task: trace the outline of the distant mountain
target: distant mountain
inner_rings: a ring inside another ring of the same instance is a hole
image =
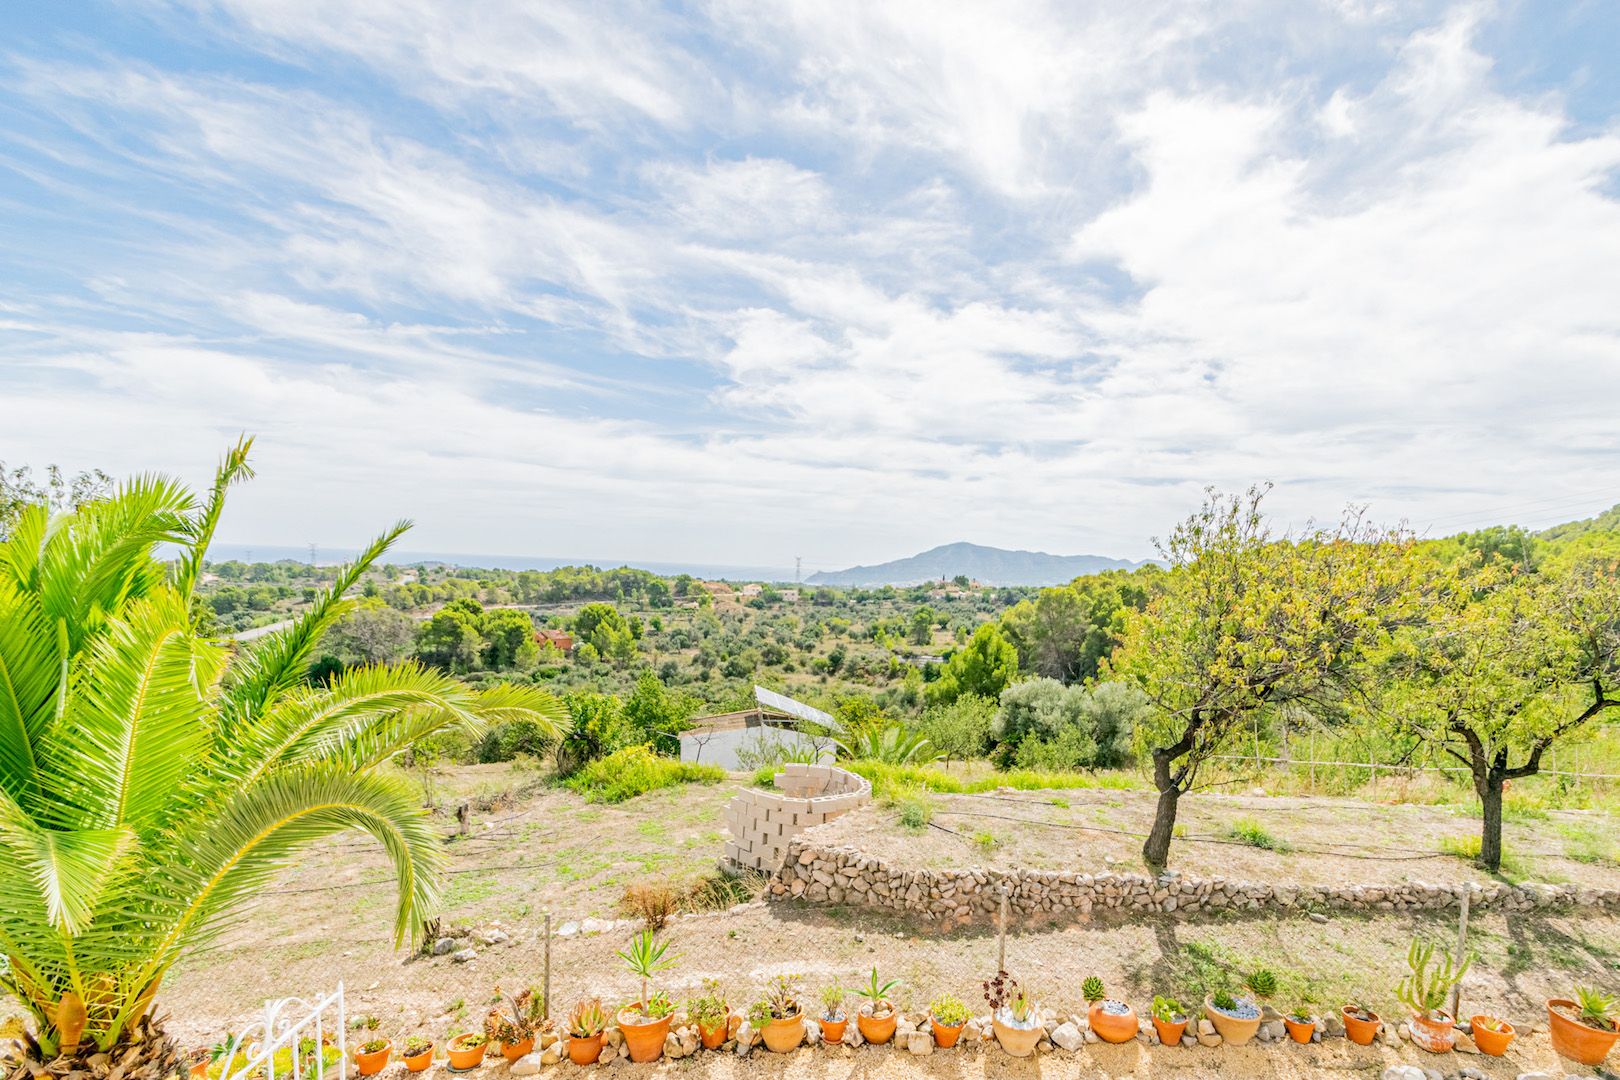
[[[911,557],[871,566],[858,566],[839,571],[819,572],[807,577],[807,584],[875,586],[880,585],[910,585],[963,575],[987,585],[1018,585],[1041,586],[1066,583],[1078,576],[1113,569],[1132,569],[1142,564],[1126,560],[1090,555],[1059,556],[1042,552],[1016,551],[959,542],[940,546]]]

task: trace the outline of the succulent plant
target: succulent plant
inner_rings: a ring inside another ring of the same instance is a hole
[[[1614,996],[1591,987],[1576,987],[1576,995],[1578,1008],[1578,1017],[1583,1024],[1603,1030],[1610,1030],[1614,1028],[1614,1016],[1617,1003]]]
[[[1087,976],[1082,983],[1082,995],[1088,1003],[1096,1003],[1105,997],[1104,983],[1098,976]]]
[[[1276,975],[1268,969],[1260,968],[1251,973],[1245,981],[1246,988],[1258,998],[1268,998],[1276,993],[1278,982]]]

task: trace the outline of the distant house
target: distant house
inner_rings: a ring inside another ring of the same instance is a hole
[[[571,651],[573,647],[573,639],[571,634],[557,629],[545,628],[535,630],[535,640],[543,648],[548,645],[566,653]]]
[[[785,589],[781,590],[780,595],[782,600],[787,603],[797,603],[800,599],[800,590],[795,588],[793,589]]]
[[[754,582],[743,586],[739,593],[744,597],[756,597],[761,595],[763,586]]]

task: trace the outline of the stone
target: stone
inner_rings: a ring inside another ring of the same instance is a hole
[[[1077,1051],[1085,1042],[1084,1034],[1071,1022],[1065,1022],[1057,1027],[1051,1034],[1051,1039],[1054,1044],[1064,1050],[1071,1052]]]
[[[456,951],[451,954],[451,961],[458,963],[466,963],[476,959],[477,953],[473,948],[467,947]]]
[[[1190,1048],[1199,1044],[1196,1036],[1192,1034],[1184,1032],[1180,1040],[1181,1047]]]
[[[508,1076],[530,1076],[538,1074],[542,1069],[542,1054],[532,1052],[519,1058],[511,1064],[508,1070]]]
[[[585,918],[579,925],[580,932],[584,934],[593,934],[606,932],[613,929],[614,925],[613,921],[596,918]]]
[[[1381,1080],[1426,1080],[1425,1070],[1416,1066],[1406,1065],[1394,1065],[1384,1069],[1381,1075]]]
[[[563,1055],[563,1047],[559,1040],[542,1051],[540,1055],[540,1063],[543,1067],[559,1063]]]
[[[1083,1038],[1086,1044],[1095,1044],[1101,1041],[1097,1033],[1088,1027],[1083,1033]]]
[[[1200,1036],[1216,1035],[1216,1029],[1212,1022],[1206,1017],[1198,1019],[1197,1032]]]
[[[728,1015],[727,1024],[727,1041],[734,1040],[737,1038],[741,1025],[745,1022],[743,1016],[737,1012],[733,1012]]]
[[[1463,1080],[1489,1080],[1488,1076],[1480,1069],[1473,1067],[1466,1067],[1460,1070],[1459,1075]]]
[[[562,924],[555,933],[559,937],[572,937],[576,935],[581,931],[578,922],[570,921]]]
[[[1196,1039],[1200,1045],[1211,1048],[1220,1046],[1223,1041],[1222,1037],[1216,1033],[1205,1033],[1201,1028]]]
[[[457,943],[454,938],[446,937],[441,937],[434,942],[431,949],[432,956],[441,956],[449,954],[456,951]]]
[[[1469,1034],[1456,1030],[1454,1049],[1460,1053],[1474,1055],[1479,1053],[1477,1047]]]
[[[476,937],[486,946],[501,944],[509,941],[510,937],[506,932],[497,928],[489,928],[477,932]]]
[[[666,1036],[663,1052],[666,1058],[678,1059],[685,1055],[679,1037],[671,1030]]]
[[[818,1045],[821,1040],[821,1029],[819,1024],[805,1016],[802,1020],[805,1033],[805,1040],[807,1044],[812,1046]]]
[[[1428,1080],[1447,1080],[1441,1071],[1432,1067],[1423,1067],[1422,1072]]]
[[[857,1024],[852,1022],[847,1025],[845,1031],[844,1036],[842,1040],[843,1044],[852,1048],[858,1048],[864,1044],[864,1039],[859,1030]]]
[[[930,1054],[934,1051],[935,1045],[932,1035],[928,1032],[914,1031],[906,1037],[906,1046],[910,1053],[917,1056],[925,1056]]]
[[[1269,1040],[1279,1040],[1287,1037],[1286,1025],[1281,1018],[1263,1024],[1261,1030],[1266,1033]]]
[[[753,1025],[745,1019],[738,1029],[736,1037],[739,1047],[751,1048],[758,1037]]]
[[[1560,1080],[1556,1075],[1542,1071],[1537,1071],[1518,1074],[1517,1080]]]
[[[1312,922],[1320,925],[1329,923],[1329,919],[1327,915],[1317,912],[1310,912],[1309,917]]]

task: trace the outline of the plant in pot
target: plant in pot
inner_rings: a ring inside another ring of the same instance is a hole
[[[847,993],[843,987],[837,984],[830,984],[822,989],[820,995],[822,1014],[819,1020],[823,1042],[829,1044],[839,1043],[843,1039],[848,1019],[842,1007]]]
[[[967,1005],[954,995],[946,994],[935,999],[929,1006],[929,1018],[935,1044],[942,1049],[955,1046],[970,1016]]]
[[[867,985],[856,989],[857,994],[867,1000],[857,1012],[857,1025],[864,1039],[874,1045],[884,1045],[892,1039],[897,1026],[898,1014],[888,996],[898,984],[898,980],[881,981],[874,965]]]
[[[1346,1036],[1353,1043],[1364,1046],[1371,1045],[1378,1034],[1382,1023],[1379,1015],[1358,1002],[1349,1002],[1342,1007],[1341,1014],[1346,1030]]]
[[[1161,1044],[1169,1046],[1178,1044],[1186,1030],[1188,1018],[1183,1007],[1179,1001],[1160,995],[1154,995],[1151,1011],[1151,1019]]]
[[[457,1035],[450,1039],[447,1049],[450,1068],[455,1071],[466,1071],[478,1067],[483,1061],[487,1047],[487,1038],[483,1032],[469,1032]]]
[[[1104,985],[1101,979],[1095,976],[1089,976],[1082,982],[1082,993],[1088,1004],[1088,1025],[1104,1041],[1117,1044],[1134,1039],[1139,1030],[1139,1021],[1132,1007],[1121,1001],[1106,997]]]
[[[409,1072],[422,1072],[431,1066],[435,1045],[432,1039],[421,1035],[413,1035],[406,1038],[402,1047],[402,1059]]]
[[[1315,1033],[1317,1020],[1308,1003],[1301,1001],[1294,1008],[1284,1015],[1284,1024],[1290,1038],[1297,1043],[1306,1044],[1311,1042]]]
[[[665,1039],[669,1032],[674,1006],[664,991],[650,992],[651,979],[657,974],[670,968],[679,957],[667,955],[668,943],[658,941],[652,929],[646,929],[635,935],[627,949],[617,953],[631,972],[639,978],[641,986],[641,1000],[625,1006],[618,1013],[618,1025],[630,1050],[632,1062],[650,1062],[658,1059],[662,1054]]]
[[[1593,988],[1576,987],[1576,999],[1550,999],[1547,1003],[1550,1033],[1553,1049],[1561,1055],[1582,1064],[1595,1066],[1603,1062],[1620,1034],[1616,1024],[1616,998]]]
[[[514,1062],[533,1051],[537,1031],[549,1028],[549,1022],[545,1018],[546,1008],[543,992],[531,986],[516,996],[504,996],[496,989],[495,1004],[485,1016],[485,1032],[489,1043],[498,1046],[503,1057],[509,1062]]]
[[[392,1050],[392,1043],[387,1038],[374,1036],[374,1030],[369,1028],[367,1032],[375,1037],[368,1038],[356,1048],[355,1059],[358,1074],[363,1077],[376,1075],[388,1064]]]
[[[1455,964],[1449,951],[1441,950],[1441,961],[1430,967],[1435,951],[1435,944],[1414,939],[1409,949],[1408,962],[1409,972],[1398,985],[1396,996],[1411,1011],[1410,1032],[1414,1043],[1431,1053],[1451,1052],[1456,1042],[1454,1018],[1444,1010],[1453,988],[1461,981],[1471,962],[1471,957],[1465,956],[1460,964]]]
[[[703,992],[686,1003],[687,1016],[698,1028],[701,1044],[705,1049],[717,1049],[726,1041],[728,1033],[729,1007],[720,989],[718,981],[712,978],[703,980]]]
[[[1004,1051],[1013,1057],[1029,1057],[1045,1032],[1039,1020],[1039,1013],[1033,1001],[1008,972],[1002,970],[983,984],[984,995],[991,1011],[993,1033]]]
[[[755,1001],[749,1011],[749,1022],[759,1033],[767,1048],[776,1053],[787,1053],[799,1047],[805,1035],[801,1006],[798,1001],[798,981],[796,976],[783,974],[772,978],[763,997]]]
[[[1473,1041],[1481,1053],[1490,1056],[1503,1056],[1516,1034],[1514,1027],[1506,1021],[1490,1015],[1480,1014],[1471,1017],[1469,1023]]]
[[[1252,999],[1234,996],[1224,989],[1206,997],[1204,1005],[1206,1015],[1224,1042],[1236,1046],[1245,1045],[1257,1032],[1261,1021],[1261,1010]]]
[[[569,1058],[574,1064],[583,1066],[595,1063],[600,1055],[609,1018],[599,999],[593,998],[576,1003],[570,1013],[567,1024],[568,1043],[567,1047]]]

